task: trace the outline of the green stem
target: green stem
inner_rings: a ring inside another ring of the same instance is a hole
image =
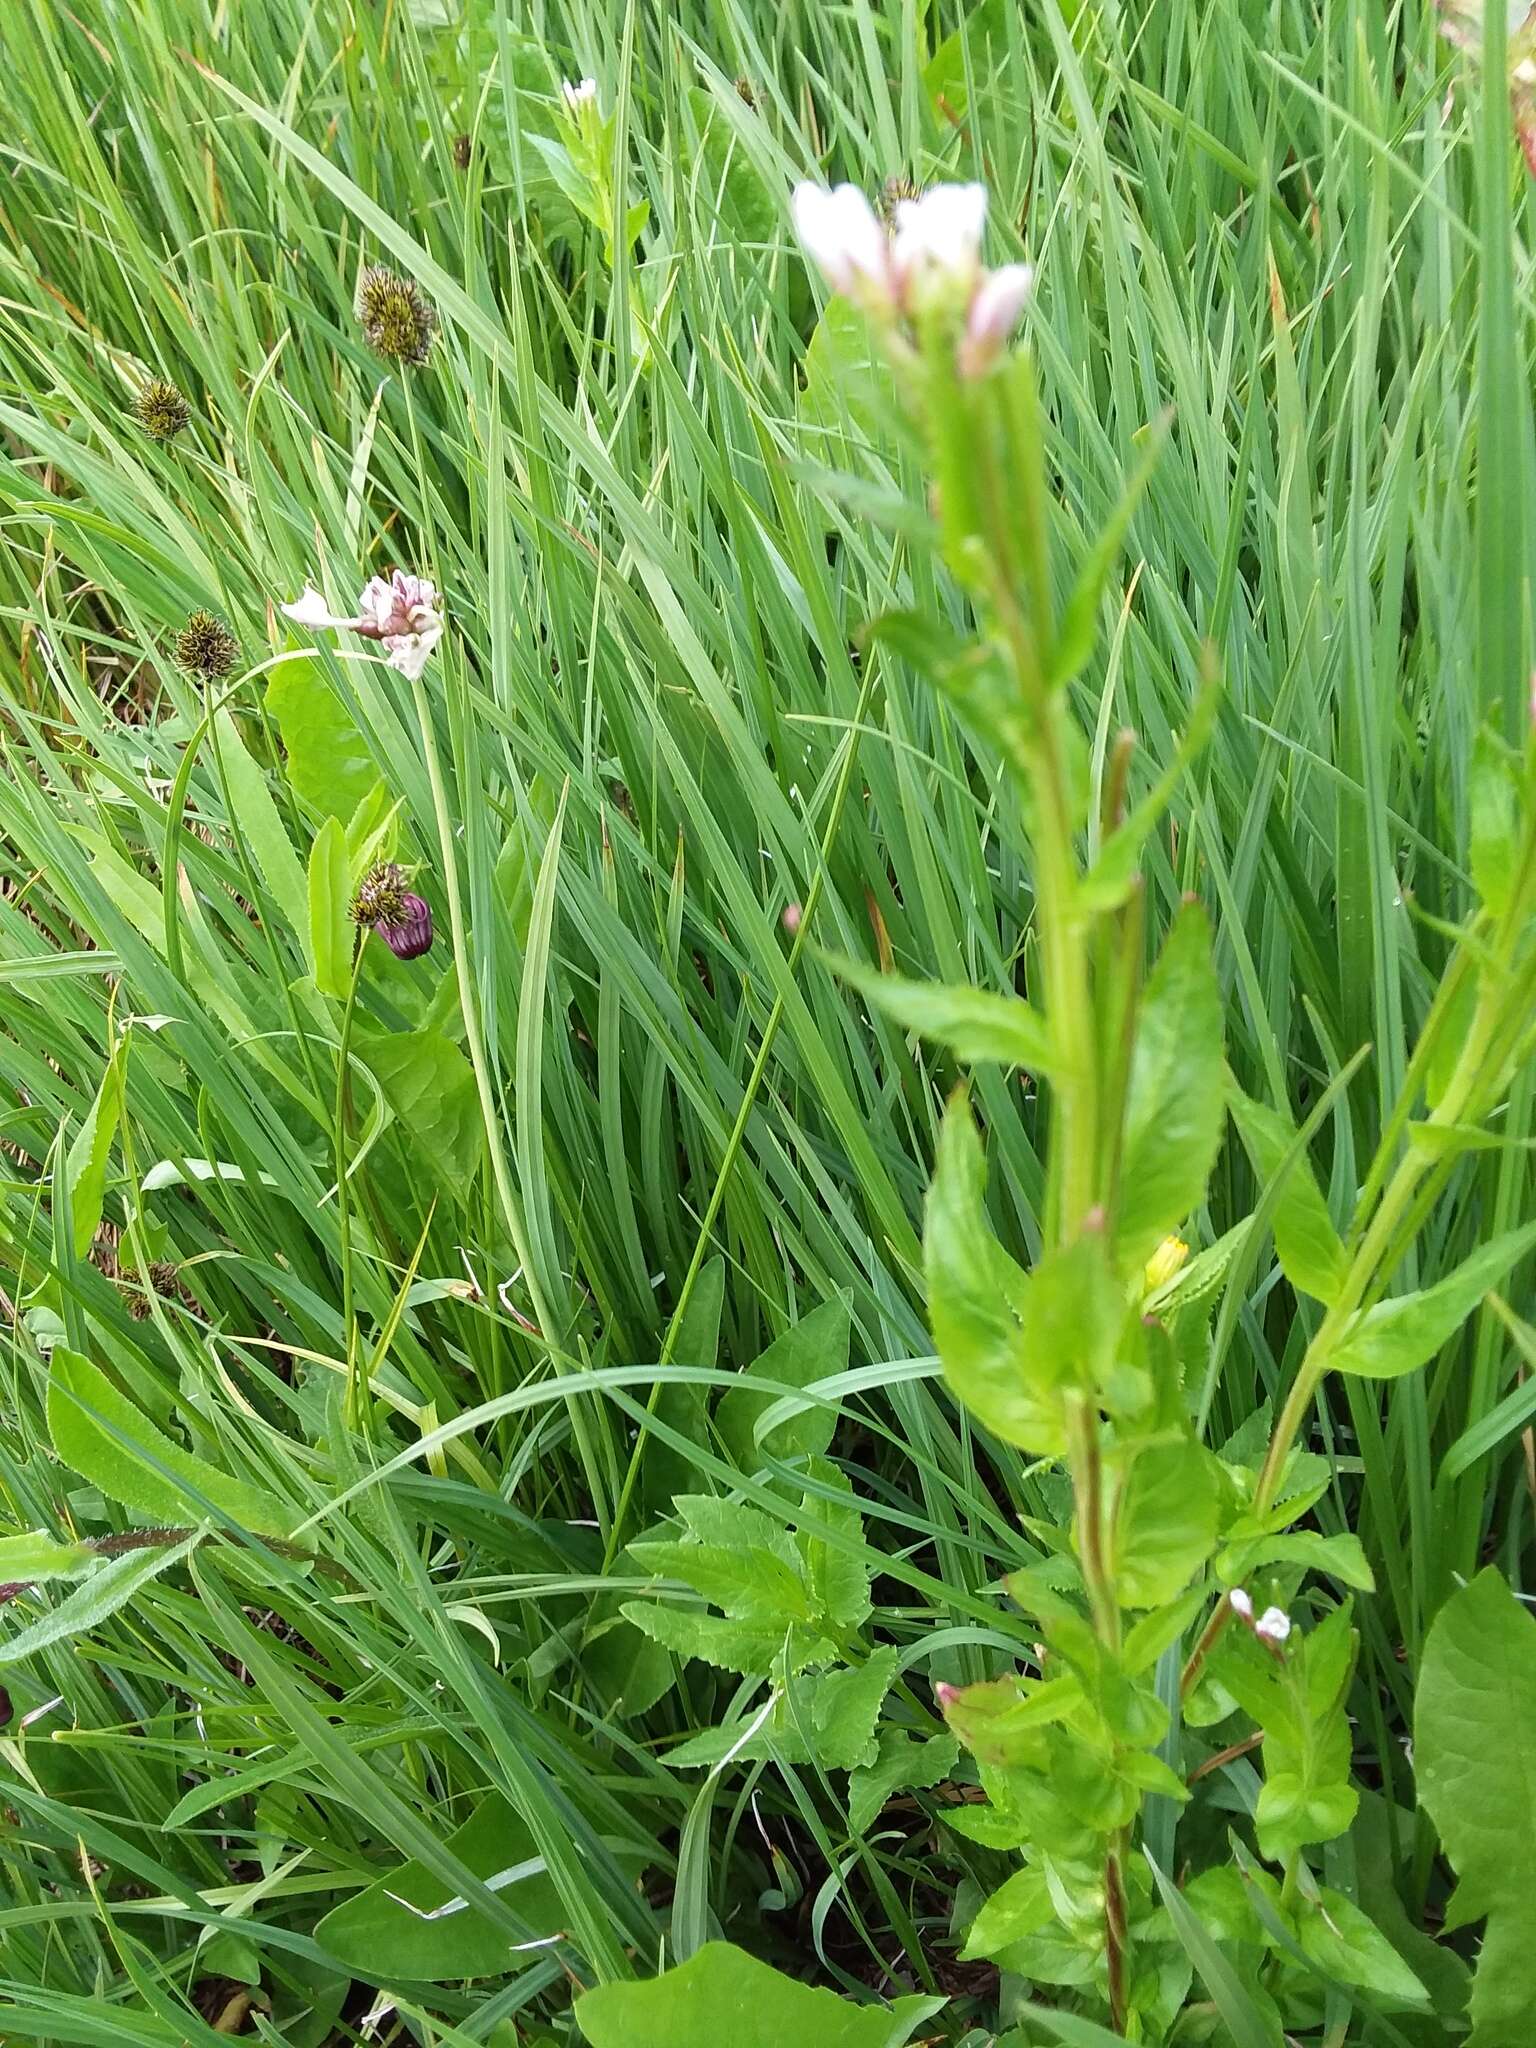
[[[361,1413],[361,1394],[357,1374],[359,1350],[357,1336],[351,1253],[351,1210],[348,1183],[348,1144],[347,1139],[350,1044],[364,949],[368,940],[364,934],[356,948],[342,1017],[333,1118],[333,1141],[335,1161],[340,1261],[341,1265],[347,1378],[346,1415],[350,1427],[356,1427]]]

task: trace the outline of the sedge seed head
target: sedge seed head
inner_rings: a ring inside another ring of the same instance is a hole
[[[455,166],[461,171],[466,171],[470,168],[473,158],[473,139],[469,133],[459,133],[454,138],[452,145],[452,155]]]
[[[893,174],[885,179],[879,196],[878,210],[883,221],[889,226],[894,222],[897,208],[903,201],[915,201],[921,196],[922,188],[918,181],[903,174]]]
[[[383,863],[372,868],[359,883],[351,908],[352,920],[360,925],[371,928],[400,922],[405,915],[409,892],[403,868],[394,863]]]
[[[132,401],[132,412],[141,427],[156,441],[167,443],[187,426],[191,416],[188,401],[176,385],[166,380],[156,378],[148,381],[137,391]]]
[[[383,265],[371,265],[361,274],[355,306],[366,342],[380,357],[403,364],[421,364],[429,355],[437,323],[437,314],[416,285]]]
[[[229,676],[237,666],[240,652],[239,644],[225,623],[209,611],[200,609],[190,615],[174,642],[174,658],[178,667],[188,674],[207,682],[216,682]]]

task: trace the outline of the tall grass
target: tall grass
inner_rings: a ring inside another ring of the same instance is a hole
[[[720,1387],[813,1308],[842,1296],[853,1326],[833,1454],[857,1483],[879,1632],[915,1687],[987,1676],[1022,1640],[995,1582],[1037,1554],[1025,1521],[1059,1509],[1051,1475],[974,1436],[937,1382],[918,1281],[920,1206],[950,1069],[851,996],[826,954],[998,987],[1029,985],[1035,944],[1024,821],[989,757],[866,620],[894,610],[961,619],[916,522],[915,455],[891,433],[862,330],[819,302],[785,226],[794,177],[985,179],[997,252],[1039,265],[1032,326],[1061,531],[1086,543],[1163,408],[1175,415],[1075,702],[1099,778],[1118,729],[1136,732],[1138,781],[1168,761],[1208,661],[1225,685],[1219,720],[1146,863],[1149,944],[1191,889],[1212,907],[1236,1079],[1303,1114],[1364,1047],[1321,1132],[1335,1215],[1347,1213],[1465,906],[1469,739],[1529,655],[1530,462],[1527,220],[1494,94],[1443,101],[1451,64],[1427,10],[1235,0],[1105,10],[942,5],[678,0],[666,9],[278,0],[34,0],[0,25],[9,110],[0,151],[0,492],[6,778],[0,784],[0,1277],[10,1302],[0,1486],[7,1526],[81,1533],[132,1523],[52,1460],[42,1401],[54,1345],[87,1354],[207,1463],[275,1494],[338,1577],[257,1543],[198,1553],[98,1624],[9,1668],[1,2029],[8,2038],[152,2044],[198,2040],[258,1976],[277,2040],[353,2040],[376,2000],[401,2041],[566,2040],[569,1980],[646,1974],[718,1928],[840,1988],[943,1987],[954,2037],[995,2022],[992,1981],[948,1964],[965,1881],[933,1846],[931,1792],[854,1831],[840,1780],[760,1763],[710,1781],[666,1767],[671,1740],[724,1719],[732,1685],[696,1661],[646,1680],[617,1604],[650,1582],[626,1548],[681,1490],[783,1503],[690,1426],[690,1387]],[[1362,1604],[1357,1767],[1387,1795],[1390,1881],[1417,1914],[1433,1871],[1401,1744],[1427,1624],[1486,1552],[1519,1583],[1530,1539],[1529,1398],[1491,1316],[1465,1359],[1330,1403],[1318,1425],[1335,1477],[1317,1519],[1361,1532],[1380,1590]],[[377,780],[438,920],[436,951],[409,967],[370,944],[355,1007],[344,1200],[333,1149],[340,1012],[314,993],[294,877],[327,810],[346,815]],[[312,576],[341,598],[394,560],[435,576],[452,623],[423,703],[394,671],[331,649],[304,663],[277,606]],[[1309,1322],[1257,1236],[1227,1270],[1205,1373],[1206,1431],[1220,1444],[1288,1383]],[[338,1952],[317,1924],[407,1858],[464,1899],[501,1962],[427,1987],[382,1934]],[[612,260],[550,171],[563,77],[597,77],[642,229]],[[996,1229],[1022,1257],[1039,1245],[1043,1148],[1033,1085],[978,1070]],[[368,354],[351,303],[367,260],[415,277],[443,319],[430,362],[397,375]],[[1460,1170],[1419,1280],[1525,1214],[1529,1155],[1516,1144]],[[366,1059],[379,1034],[428,1025],[447,1045],[412,1117],[389,1111]],[[193,608],[226,618],[242,650],[220,719],[167,652]],[[100,1191],[79,1136],[114,1056],[125,1107]],[[1252,1206],[1250,1169],[1230,1147],[1195,1234],[1209,1245]],[[150,374],[188,394],[193,423],[161,446],[130,411]],[[481,1881],[526,1853],[547,1861],[548,1899],[533,1918]],[[454,1832],[494,1801],[506,1852],[476,1861]],[[121,1237],[82,1244],[94,1199]],[[1504,1133],[1533,1136],[1525,1084]]]

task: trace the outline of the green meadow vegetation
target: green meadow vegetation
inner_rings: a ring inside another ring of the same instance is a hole
[[[246,2038],[293,2048],[1227,2048],[1525,2048],[1536,2003],[1536,1439],[1536,743],[1531,740],[1536,29],[1520,7],[1263,0],[11,0],[0,26],[0,1334],[0,2041],[162,2048]]]

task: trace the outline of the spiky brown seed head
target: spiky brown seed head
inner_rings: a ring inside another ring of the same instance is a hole
[[[395,863],[383,863],[372,868],[360,881],[351,906],[351,917],[358,925],[373,928],[381,924],[399,922],[404,916],[409,891],[404,870]]]
[[[171,382],[159,378],[149,380],[137,391],[132,401],[132,412],[140,425],[155,441],[168,442],[188,426],[191,417],[189,404],[182,392]]]
[[[421,364],[429,355],[437,323],[437,314],[416,285],[381,264],[367,267],[359,280],[356,309],[366,342],[382,358],[404,364]]]
[[[225,622],[206,610],[200,608],[190,615],[177,637],[174,647],[176,665],[186,673],[207,682],[219,681],[230,675],[239,663],[239,644]]]
[[[455,165],[460,171],[467,171],[471,165],[474,153],[473,139],[469,133],[461,133],[455,136],[452,145],[452,154]]]
[[[751,81],[745,75],[736,77],[734,81],[735,91],[742,102],[750,108],[755,108],[757,104],[756,93]]]

